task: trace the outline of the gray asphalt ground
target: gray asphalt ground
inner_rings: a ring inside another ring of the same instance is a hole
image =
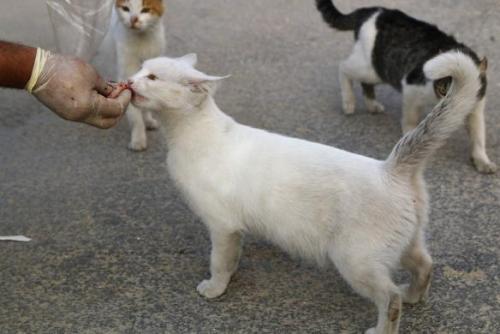
[[[34,239],[29,243],[0,242],[0,333],[359,333],[376,323],[376,307],[354,293],[333,268],[320,269],[292,258],[273,245],[247,237],[240,268],[222,299],[206,301],[195,292],[195,286],[208,275],[209,237],[201,222],[190,212],[168,178],[164,165],[166,151],[160,133],[150,133],[150,150],[135,154],[126,149],[129,136],[126,122],[107,132],[60,120],[23,91],[0,90],[0,235],[23,234]],[[348,117],[341,113],[337,64],[348,55],[352,45],[352,34],[332,31],[322,21],[311,0],[209,0],[169,0],[166,18],[169,56],[198,52],[201,69],[211,74],[233,74],[218,91],[219,106],[242,123],[324,143],[377,158],[385,158],[400,136],[400,94],[388,87],[378,87],[379,100],[387,107],[384,115],[369,115],[360,102],[356,114]],[[500,333],[499,229],[500,219],[500,173],[488,176],[478,174],[469,163],[467,134],[461,129],[428,165],[427,177],[433,204],[427,238],[436,264],[429,302],[405,308],[400,333]],[[487,118],[489,157],[500,163],[500,6],[497,0],[338,1],[338,6],[345,11],[366,5],[379,4],[402,9],[414,16],[431,21],[490,58]],[[2,0],[0,4],[0,38],[53,48],[54,40],[43,0]],[[107,78],[114,78],[114,51],[108,39],[103,45],[94,63]],[[408,277],[397,273],[398,281]]]

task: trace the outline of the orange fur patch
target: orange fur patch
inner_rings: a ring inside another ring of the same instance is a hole
[[[143,5],[145,8],[149,8],[153,14],[155,14],[159,16],[162,16],[165,10],[165,7],[162,0],[143,0]]]
[[[116,0],[116,4],[115,2],[116,7],[120,7],[123,6],[126,0]]]

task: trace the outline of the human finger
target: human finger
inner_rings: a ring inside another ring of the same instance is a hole
[[[96,101],[94,113],[99,116],[103,118],[113,118],[122,116],[131,98],[131,92],[128,90],[126,90],[116,98],[113,99],[104,97],[104,96],[97,94],[95,96]]]

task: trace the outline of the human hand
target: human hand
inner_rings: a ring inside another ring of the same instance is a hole
[[[82,60],[73,57],[54,54],[39,49],[39,52],[47,52],[45,62],[32,91],[33,95],[41,102],[58,115],[67,120],[85,123],[100,128],[105,129],[113,127],[122,116],[131,100],[131,91],[126,89],[113,96],[109,97],[115,88],[104,81],[92,66]]]

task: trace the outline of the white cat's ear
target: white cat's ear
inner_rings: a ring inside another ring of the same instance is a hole
[[[187,77],[185,81],[187,85],[193,93],[207,93],[212,96],[215,92],[217,87],[217,82],[229,77],[230,76],[211,76],[197,70],[193,70],[193,72]]]
[[[185,62],[193,67],[196,65],[198,58],[197,60],[197,56],[195,53],[192,53],[188,54],[177,59],[184,62]]]
[[[224,76],[211,76],[200,72],[200,75],[198,75],[191,77],[187,79],[188,84],[201,84],[209,82],[214,82],[222,80],[230,77],[230,75]]]

